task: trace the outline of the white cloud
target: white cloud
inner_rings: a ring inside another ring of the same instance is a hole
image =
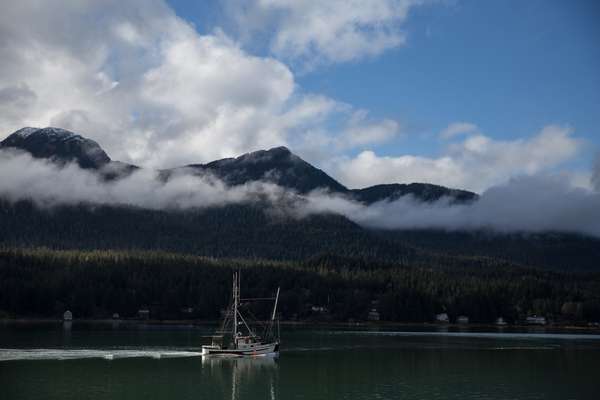
[[[324,120],[317,115],[311,119],[305,118],[312,124],[304,124],[304,129],[291,144],[295,150],[307,160],[320,166],[327,167],[336,156],[347,151],[370,145],[380,145],[402,136],[401,127],[397,121],[390,119],[376,119],[370,118],[367,111],[361,109],[357,110],[346,104],[333,102],[329,99],[330,105],[321,104],[322,110],[328,110],[328,116],[334,116],[338,123],[332,123],[328,120]],[[313,103],[320,105],[320,101],[313,97]]]
[[[600,192],[600,153],[598,153],[595,157],[592,172],[591,179],[590,177],[591,184],[596,191]]]
[[[367,119],[367,112],[363,110],[353,112],[340,138],[340,147],[345,148],[352,148],[366,145],[383,143],[392,139],[398,135],[400,128],[398,122],[388,119],[374,122]]]
[[[373,140],[380,141],[391,135],[396,126],[394,121],[361,120],[362,112],[323,96],[300,92],[288,66],[272,58],[251,56],[220,30],[202,36],[161,1],[92,1],[64,2],[60,8],[51,3],[24,0],[3,8],[0,18],[0,99],[0,132],[6,135],[24,126],[56,126],[76,131],[99,142],[114,159],[157,168],[163,168],[190,163],[205,162],[254,150],[293,143],[303,143],[316,131],[325,132],[330,140],[335,134],[324,128],[333,119],[349,119],[349,140],[355,145]]]
[[[450,139],[460,135],[474,133],[478,132],[478,127],[474,124],[466,122],[456,122],[449,125],[445,129],[440,132],[439,137],[443,139]]]
[[[203,176],[193,176],[184,170],[171,177],[166,183],[157,178],[157,172],[149,169],[141,169],[120,180],[105,182],[96,173],[81,169],[74,162],[61,167],[42,159],[34,159],[27,153],[0,150],[0,197],[9,201],[30,200],[43,207],[50,207],[61,204],[73,205],[82,203],[91,204],[129,205],[152,209],[169,209],[200,208],[255,200],[259,197],[275,203],[289,195],[282,188],[269,183],[259,182],[251,182],[246,185],[230,188],[221,181],[209,175]]]
[[[232,14],[242,35],[248,37],[268,33],[270,37],[270,48],[273,54],[301,65],[310,68],[316,65],[349,61],[380,54],[386,50],[400,46],[406,42],[406,35],[402,29],[402,25],[412,7],[423,2],[419,0],[330,0],[326,1],[312,0],[258,0],[244,1],[230,0],[228,9]]]
[[[528,139],[520,139],[509,141],[494,140],[481,134],[472,135],[459,143],[451,144],[440,157],[432,158],[407,155],[394,157],[386,156],[380,157],[372,151],[363,151],[354,158],[343,157],[338,159],[330,169],[348,187],[363,187],[381,183],[425,182],[478,191],[482,191],[494,185],[505,182],[513,176],[524,174],[532,175],[557,166],[576,155],[581,146],[580,140],[572,136],[572,130],[566,127],[555,126],[551,125],[544,128],[536,135]]]
[[[443,198],[436,202],[424,203],[416,200],[411,196],[405,196],[393,202],[384,201],[368,206],[358,205],[341,198],[311,199],[312,205],[309,212],[340,212],[363,226],[391,229],[434,229],[457,230],[488,229],[500,232],[536,232],[555,231],[583,233],[589,235],[600,236],[600,193],[571,187],[568,183],[558,177],[543,175],[536,175],[511,180],[507,183],[492,187],[484,192],[477,201],[469,204],[454,204],[448,199]]]
[[[0,27],[13,40],[0,42],[0,57],[5,60],[1,68],[0,89],[14,82],[24,82],[37,99],[35,104],[2,124],[1,129],[6,133],[25,125],[41,126],[56,125],[78,131],[95,139],[115,158],[156,166],[207,160],[239,153],[255,147],[266,147],[286,142],[283,133],[263,128],[270,123],[269,114],[277,115],[294,90],[294,79],[286,66],[274,60],[253,57],[243,52],[236,44],[220,34],[201,36],[160,1],[100,2],[85,1],[65,4],[59,8],[52,4],[23,1],[0,17]],[[96,18],[101,19],[90,26],[85,21]]]

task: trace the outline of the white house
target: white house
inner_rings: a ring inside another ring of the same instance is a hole
[[[150,310],[145,308],[143,309],[139,309],[138,312],[138,318],[141,319],[146,320],[150,318]]]
[[[547,322],[545,317],[541,316],[534,315],[532,316],[528,316],[525,321],[527,324],[536,325],[546,325]]]
[[[368,320],[371,321],[379,321],[380,319],[380,315],[376,308],[373,308],[369,311],[368,316]]]
[[[447,313],[439,313],[441,314],[436,314],[435,319],[436,322],[442,322],[446,323],[449,322],[449,318]]]

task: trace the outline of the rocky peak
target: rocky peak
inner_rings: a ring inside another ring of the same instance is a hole
[[[98,169],[111,162],[110,158],[97,142],[74,133],[67,130],[52,127],[42,128],[25,127],[13,133],[0,143],[0,148],[16,148],[28,152],[35,158],[46,158],[59,163],[77,162],[80,167]]]

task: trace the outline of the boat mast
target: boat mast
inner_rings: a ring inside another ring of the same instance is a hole
[[[272,315],[272,317],[271,321],[274,321],[276,315],[276,311],[277,307],[278,299],[280,291],[280,287],[278,287],[277,293],[276,295],[274,307]]]
[[[238,297],[238,276],[236,272],[234,272],[233,277],[233,295],[234,299],[233,312],[233,326],[234,324],[233,335],[234,345],[237,346],[237,340],[236,342],[237,334],[237,319]]]

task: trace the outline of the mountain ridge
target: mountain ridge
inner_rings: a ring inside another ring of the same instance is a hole
[[[251,152],[235,157],[216,160],[203,164],[192,164],[158,171],[161,179],[168,180],[176,173],[182,172],[197,175],[212,174],[230,186],[242,185],[254,181],[267,181],[303,194],[322,188],[332,193],[341,194],[366,204],[388,200],[394,200],[410,194],[420,201],[431,202],[447,196],[453,202],[467,202],[475,200],[479,195],[469,191],[425,183],[400,183],[375,185],[359,189],[349,189],[320,169],[307,162],[282,145],[270,149]],[[119,179],[127,176],[140,167],[111,159],[98,143],[81,135],[64,129],[51,127],[41,128],[25,127],[14,132],[0,143],[0,148],[16,148],[29,153],[36,158],[48,159],[53,162],[60,164],[75,162],[83,169],[98,170],[105,179],[110,180]]]
[[[381,261],[395,265],[411,265],[435,268],[441,265],[468,265],[472,268],[485,268],[490,261],[570,271],[575,270],[597,271],[599,267],[600,239],[570,234],[542,234],[537,236],[479,231],[452,232],[426,229],[380,230],[362,226],[337,213],[319,213],[300,218],[283,213],[270,212],[261,201],[181,209],[152,209],[116,204],[59,204],[51,208],[40,207],[32,200],[13,201],[0,196],[0,247],[92,250],[107,249],[168,251],[220,258],[303,260],[318,256],[347,258],[366,266]],[[258,177],[264,178],[264,173],[277,166],[285,174],[269,178],[298,190],[309,190],[333,179],[284,148],[280,147],[195,166],[197,174],[201,174],[212,168],[231,182],[241,182]],[[434,185],[412,184],[377,185],[362,189],[337,188],[338,192],[366,203],[393,200],[408,194],[425,201],[433,201],[451,192],[455,201],[471,201],[477,198],[475,194]],[[120,179],[137,167],[111,160],[98,167],[90,167],[107,179]],[[32,128],[21,130],[17,138],[1,141],[0,148],[18,147],[22,140],[32,137],[38,130]],[[77,144],[83,140],[64,132],[55,134],[47,131],[63,141],[50,141],[50,150],[64,142]],[[305,182],[294,180],[303,167],[316,178]],[[73,161],[74,153],[67,153],[61,158],[49,158],[59,164]],[[164,170],[165,180],[178,169]]]

